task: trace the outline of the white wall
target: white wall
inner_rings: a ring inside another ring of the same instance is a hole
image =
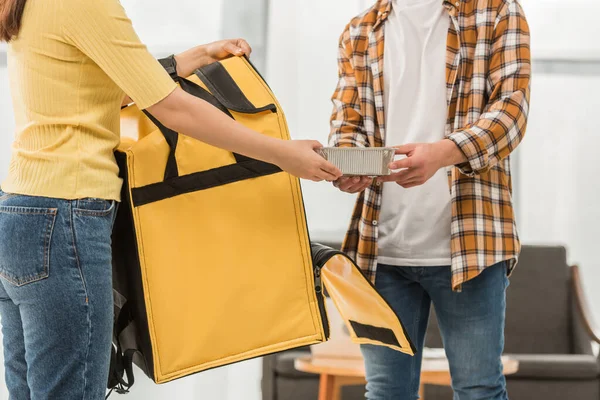
[[[566,2],[555,0],[523,1],[532,31],[532,46],[534,59],[571,59],[595,61],[597,74],[593,76],[565,74],[537,74],[533,77],[531,111],[527,135],[519,151],[519,170],[518,185],[515,189],[519,205],[519,224],[521,236],[525,243],[558,243],[567,246],[569,262],[581,266],[586,288],[596,320],[600,322],[600,259],[596,248],[600,239],[600,209],[597,202],[600,197],[600,165],[597,154],[600,142],[596,119],[600,103],[597,93],[600,89],[600,41],[600,28],[595,17],[600,11],[600,3],[593,0],[577,0]]]
[[[329,118],[332,110],[331,97],[337,84],[337,58],[338,40],[345,26],[350,19],[368,6],[369,1],[362,0],[308,0],[300,1],[276,0],[271,2],[267,57],[267,79],[285,110],[292,137],[296,139],[316,139],[326,145],[329,132]],[[306,205],[309,227],[313,240],[341,240],[348,224],[355,196],[344,194],[333,188],[331,184],[323,183],[303,182],[302,186]]]
[[[600,12],[600,2],[593,0],[520,0],[526,12],[532,35],[531,39],[534,58],[555,58],[598,59],[600,55],[600,47],[597,39],[599,31],[595,16]]]
[[[527,135],[520,151],[521,162],[519,185],[516,189],[520,205],[519,224],[522,238],[525,243],[557,243],[567,246],[569,263],[581,265],[587,291],[596,315],[596,320],[600,322],[600,258],[597,251],[600,238],[600,208],[597,203],[600,196],[600,165],[598,158],[600,139],[596,121],[600,100],[596,95],[600,89],[600,76],[590,77],[577,77],[565,75],[536,76],[532,92],[532,109]]]

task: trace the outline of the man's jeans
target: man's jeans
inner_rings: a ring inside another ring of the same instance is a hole
[[[65,200],[5,194],[0,190],[0,313],[3,337],[7,385],[11,400],[103,400],[105,396],[110,358],[113,316],[111,253],[111,234],[116,208],[115,202],[95,199]]]
[[[361,346],[366,361],[367,389],[367,400],[411,400],[418,399],[422,353],[431,303],[435,308],[446,353],[449,360],[455,400],[507,400],[506,383],[502,371],[501,357],[504,344],[505,294],[508,283],[506,264],[500,263],[487,269],[478,277],[463,284],[462,292],[452,292],[450,283],[451,277],[450,267],[398,267],[379,264],[377,272],[376,287],[400,317],[418,352],[414,357],[383,347],[368,345]]]

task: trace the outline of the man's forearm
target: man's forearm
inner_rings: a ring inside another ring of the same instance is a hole
[[[464,154],[456,144],[450,140],[445,139],[440,141],[433,144],[435,151],[436,156],[440,164],[440,168],[451,166],[459,165],[467,162],[467,158]]]

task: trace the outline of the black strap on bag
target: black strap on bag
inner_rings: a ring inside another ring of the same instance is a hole
[[[158,61],[169,74],[173,80],[177,82],[179,78],[177,71],[177,63],[174,55],[171,55],[163,59],[159,59]]]
[[[205,189],[241,180],[254,178],[281,172],[280,168],[272,164],[250,158],[246,156],[233,153],[237,163],[208,171],[204,171],[184,176],[180,176],[176,158],[176,152],[179,134],[163,125],[149,113],[144,111],[154,124],[159,128],[170,148],[164,175],[164,181],[132,190],[132,199],[135,206],[140,206],[181,194]],[[180,85],[184,91],[204,100],[218,109],[226,115],[233,119],[232,112],[248,114],[257,114],[263,112],[277,112],[276,104],[271,104],[261,107],[255,107],[248,99],[224,67],[218,62],[200,68],[195,73],[211,92],[189,80],[176,76],[176,63],[172,56],[160,61],[170,74]]]
[[[110,367],[107,387],[111,390],[106,397],[107,398],[115,391],[120,394],[128,393],[134,382],[133,371],[133,355],[130,360],[122,350],[120,338],[121,334],[131,322],[131,312],[129,308],[129,303],[115,291],[115,318],[113,332],[113,345],[111,350]],[[127,380],[123,380],[123,375],[127,375]],[[123,299],[126,302],[122,303]]]
[[[173,55],[159,61],[173,79],[178,82],[183,90],[209,103],[234,120],[234,118],[230,111],[249,114],[255,114],[266,111],[277,112],[276,104],[269,104],[263,107],[257,108],[248,100],[234,80],[220,63],[216,62],[196,70],[195,73],[214,94],[214,95],[198,85],[177,75],[177,64]],[[163,134],[170,148],[164,178],[166,180],[178,177],[179,173],[175,156],[178,140],[178,133],[166,127],[145,110],[144,112],[159,129]],[[248,157],[233,153],[237,163],[251,161],[256,161]]]
[[[230,110],[240,113],[251,114],[255,114],[267,111],[277,113],[277,108],[275,104],[269,104],[263,107],[256,108],[246,97],[242,91],[220,62],[216,62],[205,66],[195,71],[196,76],[204,83],[218,101]]]
[[[113,345],[111,349],[111,357],[109,373],[109,378],[107,388],[110,390],[106,396],[106,400],[114,391],[119,394],[128,394],[135,381],[133,369],[133,357],[138,350],[133,349],[129,349],[123,352],[122,346],[120,340],[121,333],[132,323],[132,319],[130,307],[130,303],[122,296],[118,292],[114,291],[115,305],[115,316],[113,334]],[[126,376],[126,381],[123,377]]]

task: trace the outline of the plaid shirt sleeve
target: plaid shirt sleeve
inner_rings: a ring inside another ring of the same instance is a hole
[[[529,29],[521,6],[515,1],[506,1],[496,20],[494,34],[491,44],[487,90],[489,96],[488,106],[476,123],[466,128],[452,133],[448,138],[454,142],[465,155],[468,161],[458,166],[462,173],[472,176],[486,172],[505,158],[515,149],[524,137],[529,109],[531,65]]]
[[[368,147],[367,135],[364,128],[357,85],[354,68],[350,60],[353,53],[350,34],[350,25],[348,25],[344,31],[340,39],[338,61],[338,69],[339,79],[337,87],[332,97],[334,108],[331,118],[331,130],[329,140],[329,145],[335,147]]]

